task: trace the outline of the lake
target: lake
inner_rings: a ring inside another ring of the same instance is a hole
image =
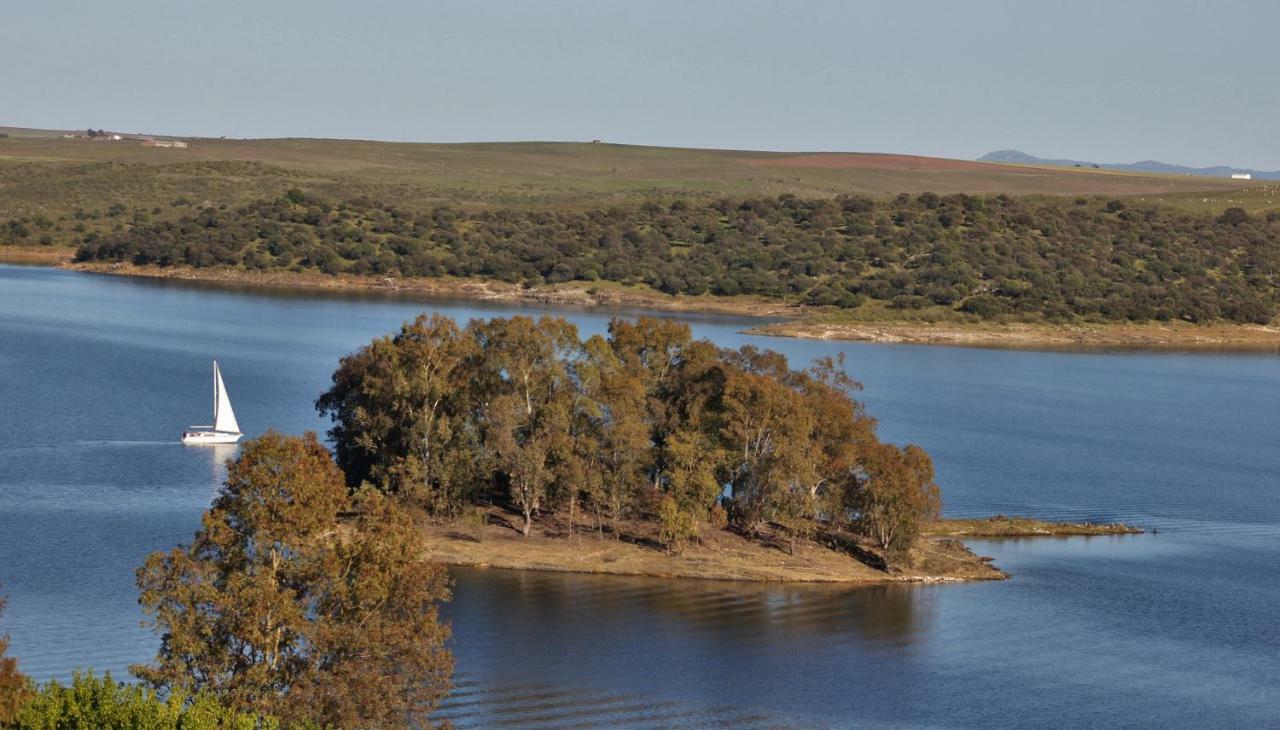
[[[970,542],[1015,577],[999,583],[864,588],[781,586],[467,569],[454,570],[455,598],[444,611],[453,626],[458,686],[441,711],[459,726],[959,727],[1125,725],[1248,727],[1280,725],[1280,359],[1274,355],[1036,352],[790,340],[741,335],[746,319],[664,314],[690,322],[696,335],[726,346],[753,344],[780,350],[796,364],[843,351],[886,440],[921,443],[935,458],[947,515],[1025,514],[1051,519],[1126,521],[1159,531],[1139,536]],[[39,678],[67,677],[75,666],[124,673],[154,654],[158,641],[141,625],[132,573],[149,552],[189,540],[223,476],[222,462],[235,449],[182,447],[177,436],[210,416],[210,360],[217,357],[245,432],[324,430],[312,404],[342,356],[425,310],[465,318],[544,312],[566,315],[587,333],[603,331],[612,312],[357,296],[279,296],[26,267],[0,266],[0,592],[12,600],[0,624],[24,670]]]

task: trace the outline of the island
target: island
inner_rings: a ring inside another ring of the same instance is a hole
[[[877,424],[855,396],[860,388],[837,358],[820,358],[803,369],[794,369],[782,354],[749,346],[729,350],[693,337],[687,324],[649,317],[611,320],[607,334],[583,338],[565,318],[519,316],[458,323],[447,317],[423,315],[343,358],[316,406],[330,420],[335,465],[353,492],[381,492],[418,515],[424,551],[433,561],[452,565],[725,580],[834,582],[855,584],[1003,579],[1006,574],[964,546],[959,537],[1128,534],[1142,531],[1128,526],[1055,523],[999,516],[983,520],[941,519],[941,495],[930,456],[918,446],[886,443],[877,436]]]

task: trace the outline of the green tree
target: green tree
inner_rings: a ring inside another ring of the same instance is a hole
[[[723,391],[724,423],[721,435],[726,460],[724,481],[731,486],[733,503],[742,524],[753,532],[780,515],[798,512],[800,508],[792,503],[805,497],[805,492],[795,487],[813,482],[815,465],[810,457],[812,413],[804,407],[800,396],[771,373],[734,371],[730,374]]]
[[[505,478],[511,499],[523,516],[522,533],[525,538],[529,536],[534,516],[540,510],[547,495],[547,490],[552,474],[549,464],[551,437],[540,428],[526,408],[525,402],[518,394],[505,394],[495,398],[486,412],[488,444],[492,452],[495,469]]]
[[[723,486],[716,477],[716,468],[723,455],[705,434],[688,428],[681,428],[668,436],[664,441],[662,450],[665,469],[663,476],[664,487],[678,509],[689,515],[695,532],[710,521],[711,512],[717,509]]]
[[[688,541],[696,537],[698,533],[697,525],[690,512],[681,508],[674,497],[668,495],[661,500],[658,511],[659,537],[669,553],[681,554]]]
[[[581,371],[590,372],[591,376],[582,380],[588,389],[587,396],[593,404],[593,428],[595,452],[594,460],[599,467],[599,484],[594,496],[597,508],[605,513],[613,524],[615,538],[619,536],[618,522],[628,515],[638,498],[638,492],[646,482],[646,471],[651,461],[651,424],[646,411],[646,388],[643,365],[636,361],[628,361],[619,357],[614,342],[607,343],[595,336],[586,345],[586,354]]]
[[[221,702],[239,711],[277,715],[285,723],[312,720],[344,727],[391,727],[423,723],[448,688],[453,659],[443,646],[449,631],[438,621],[437,604],[449,596],[444,570],[426,561],[422,533],[404,510],[372,489],[350,498],[341,472],[314,434],[293,438],[272,432],[244,444],[240,457],[228,465],[228,478],[190,545],[152,554],[138,572],[140,602],[162,639],[155,663],[134,668],[135,674],[159,690],[212,693]],[[355,516],[341,522],[341,513]]]
[[[475,338],[480,352],[473,376],[477,381],[477,405],[482,414],[481,430],[485,435],[495,476],[508,487],[510,498],[525,518],[521,533],[528,536],[534,517],[544,505],[555,471],[555,456],[567,457],[567,449],[557,448],[568,424],[579,391],[571,378],[570,362],[578,357],[581,347],[575,326],[561,318],[542,318],[516,317],[473,322],[467,329]]]
[[[317,409],[336,423],[329,433],[335,445],[336,458],[352,489],[367,481],[385,492],[402,495],[433,512],[448,512],[460,505],[478,482],[484,467],[478,461],[480,436],[472,420],[478,349],[472,333],[461,331],[450,318],[420,316],[393,337],[383,337],[342,360],[329,390],[317,400]]]
[[[941,507],[940,493],[935,481],[932,461],[924,450],[914,444],[902,449],[890,444],[879,444],[868,451],[863,460],[861,477],[853,482],[850,502],[859,526],[887,554],[901,556],[915,542],[923,525],[938,518]]]

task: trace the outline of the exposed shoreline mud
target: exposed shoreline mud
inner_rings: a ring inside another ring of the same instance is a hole
[[[284,271],[253,272],[240,269],[142,266],[119,263],[72,263],[69,249],[41,247],[4,247],[0,249],[0,262],[47,265],[79,271],[238,288],[307,292],[364,292],[423,298],[459,298],[488,301],[589,308],[599,307],[732,315],[780,320],[744,330],[750,334],[811,339],[1042,350],[1148,350],[1280,352],[1280,327],[1268,325],[1166,323],[1069,323],[874,321],[843,320],[822,311],[752,297],[679,296],[615,284],[578,282],[532,287],[491,280],[450,278],[404,278]]]

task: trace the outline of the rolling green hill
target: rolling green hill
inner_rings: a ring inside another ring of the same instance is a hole
[[[831,197],[841,194],[888,196],[900,193],[936,193],[1141,196],[1174,205],[1264,209],[1275,198],[1276,185],[1256,182],[997,164],[885,154],[763,152],[646,147],[598,143],[548,142],[431,144],[309,139],[232,140],[192,138],[187,149],[151,148],[129,140],[114,142],[62,138],[59,132],[0,128],[9,137],[0,139],[0,219],[40,214],[54,218],[80,211],[103,211],[117,203],[130,207],[162,207],[179,197],[202,203],[234,205],[301,187],[331,198],[369,196],[421,211],[442,202],[461,205],[591,207],[650,198],[781,195]]]

